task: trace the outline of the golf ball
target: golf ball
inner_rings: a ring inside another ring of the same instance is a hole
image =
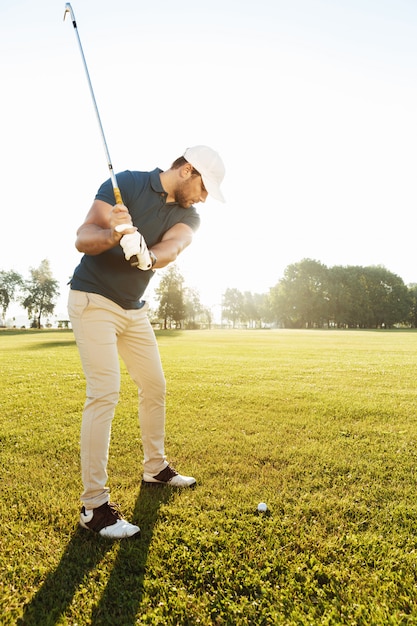
[[[267,507],[266,503],[262,502],[261,501],[258,505],[257,510],[260,512],[265,512],[267,511]]]

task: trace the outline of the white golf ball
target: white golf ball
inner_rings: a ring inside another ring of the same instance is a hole
[[[262,502],[261,501],[258,505],[257,510],[260,512],[265,512],[267,511],[267,507],[266,503]]]

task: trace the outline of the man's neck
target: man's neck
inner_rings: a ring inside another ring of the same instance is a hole
[[[172,170],[166,170],[168,171],[161,172],[160,175],[161,184],[167,195],[166,202],[175,202],[175,175]]]

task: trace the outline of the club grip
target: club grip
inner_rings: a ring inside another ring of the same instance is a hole
[[[119,188],[115,186],[113,189],[114,191],[114,195],[116,203],[117,204],[123,204],[121,193]],[[139,261],[137,256],[135,255],[130,258],[129,262],[132,267],[136,267],[139,265]]]
[[[120,190],[117,186],[113,187],[116,204],[123,204],[123,202]],[[139,263],[139,258],[135,255],[133,255],[129,260],[130,265],[133,267],[138,267]]]
[[[116,203],[117,204],[123,204],[121,193],[118,187],[114,187],[113,189],[114,191],[114,195]]]

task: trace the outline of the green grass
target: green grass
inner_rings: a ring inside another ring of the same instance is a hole
[[[112,499],[119,503],[127,518],[141,525],[141,540],[111,543],[78,528],[80,483],[78,450],[81,412],[84,399],[84,379],[71,330],[7,332],[0,333],[1,448],[0,623],[7,625],[207,625],[417,625],[417,400],[417,333],[402,331],[199,331],[159,333],[158,339],[168,384],[167,409],[167,454],[180,471],[197,476],[198,488],[184,492],[141,487],[142,452],[136,405],[136,390],[123,368],[121,402],[114,418],[109,470]],[[260,500],[268,503],[270,515],[255,514]]]

